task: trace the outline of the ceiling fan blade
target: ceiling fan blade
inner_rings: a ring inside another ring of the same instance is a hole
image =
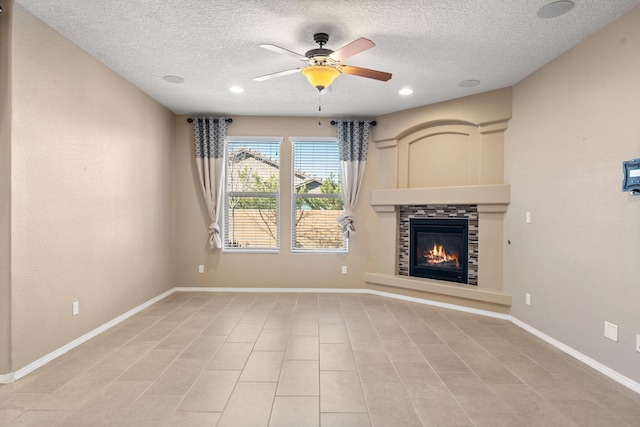
[[[261,44],[259,47],[278,53],[294,57],[298,59],[305,60],[307,60],[307,57],[303,55],[297,53],[272,44]]]
[[[296,73],[301,71],[301,68],[294,68],[296,69],[291,69],[273,73],[261,76],[254,78],[255,81],[264,81],[269,79],[286,75]]]
[[[370,40],[365,38],[359,38],[334,52],[329,56],[334,60],[341,61],[373,47],[376,45]]]
[[[392,74],[384,72],[368,69],[345,65],[343,65],[337,68],[343,73],[348,74],[379,80],[382,81],[387,81],[392,78]]]

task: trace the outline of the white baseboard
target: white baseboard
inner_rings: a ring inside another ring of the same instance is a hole
[[[16,372],[0,375],[0,384],[14,382],[92,338],[109,329],[157,302],[176,292],[242,292],[246,293],[253,292],[264,293],[268,292],[295,293],[346,293],[369,294],[460,311],[509,321],[555,347],[607,376],[615,381],[640,394],[640,384],[579,352],[572,348],[515,318],[510,315],[423,299],[369,289],[317,288],[222,288],[200,287],[175,287],[125,313],[69,343],[35,361]]]
[[[532,334],[585,364],[598,371],[615,381],[640,394],[640,384],[595,360],[587,356],[559,341],[534,328],[527,324],[517,319],[512,317],[511,320],[514,324]]]
[[[0,375],[0,383],[9,383],[14,382],[50,362],[78,346],[111,328],[155,303],[160,300],[174,293],[176,289],[172,289],[136,307],[76,339],[65,345],[42,357],[26,366],[12,373]]]

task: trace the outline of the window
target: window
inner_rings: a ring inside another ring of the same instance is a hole
[[[336,139],[316,139],[296,138],[291,140],[293,148],[293,179],[292,204],[293,208],[292,221],[292,252],[299,252],[313,251],[318,252],[347,252],[347,241],[342,235],[337,219],[343,212],[343,206],[338,145]]]
[[[224,224],[224,249],[230,251],[277,251],[279,247],[279,188],[280,162],[279,153],[281,140],[268,139],[246,140],[238,140],[227,138],[226,157],[226,180]]]

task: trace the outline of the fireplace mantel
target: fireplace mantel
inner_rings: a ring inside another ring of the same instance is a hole
[[[511,295],[504,293],[502,289],[503,235],[503,218],[510,202],[510,185],[505,184],[483,185],[373,190],[370,196],[370,204],[377,213],[380,221],[381,247],[379,258],[379,271],[366,274],[366,282],[374,288],[386,289],[390,287],[427,295],[429,299],[503,312],[511,306]],[[478,240],[478,286],[461,285],[435,280],[398,275],[398,215],[399,207],[413,205],[476,205],[479,217]]]
[[[479,211],[506,212],[510,199],[510,185],[504,184],[500,185],[480,185],[445,187],[401,189],[375,190],[371,192],[370,203],[377,212],[389,212],[391,206],[414,205],[445,205],[468,204],[478,205]]]

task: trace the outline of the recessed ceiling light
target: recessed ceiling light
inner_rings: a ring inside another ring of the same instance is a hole
[[[537,15],[540,18],[554,18],[562,15],[570,11],[574,6],[574,2],[567,0],[563,0],[559,1],[556,1],[543,6],[538,10]]]
[[[171,75],[167,75],[163,77],[164,80],[171,83],[184,83],[185,80],[182,77],[178,76]]]
[[[404,88],[397,92],[401,95],[411,95],[413,92],[413,90],[409,88]]]
[[[461,87],[472,87],[476,86],[480,84],[480,82],[479,80],[471,79],[469,80],[467,80],[459,82],[458,85]]]
[[[229,90],[234,93],[240,93],[244,92],[244,89],[238,86],[231,86]]]

